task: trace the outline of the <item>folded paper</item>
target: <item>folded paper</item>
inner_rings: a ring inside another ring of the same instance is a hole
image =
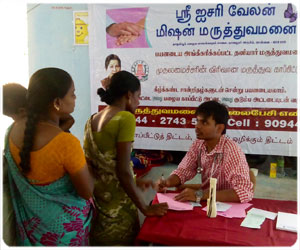
[[[255,208],[251,208],[247,213],[248,214],[252,214],[264,216],[266,218],[273,220],[276,218],[277,214],[278,213],[275,213],[268,211],[260,209]]]
[[[261,215],[254,214],[248,213],[246,217],[241,224],[241,226],[251,228],[259,229],[261,228],[261,224],[264,222],[266,217],[265,217]]]
[[[170,210],[185,211],[189,210],[193,210],[193,206],[189,203],[191,202],[182,202],[176,201],[175,202],[174,197],[179,194],[177,193],[157,193],[157,198],[160,204],[166,202],[167,203]]]

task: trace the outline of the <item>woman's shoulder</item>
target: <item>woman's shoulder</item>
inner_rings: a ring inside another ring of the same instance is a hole
[[[75,136],[70,133],[65,132],[61,132],[49,143],[45,149],[52,150],[56,152],[61,155],[63,155],[65,156],[70,154],[66,152],[69,152],[78,153],[82,151],[82,148],[80,140]]]
[[[135,120],[135,115],[128,111],[121,111],[116,114],[122,117],[127,118],[127,117],[130,118],[134,118]]]
[[[119,111],[116,113],[112,115],[111,115],[106,112],[105,111],[105,110],[105,109],[98,112],[93,114],[90,118],[92,122],[97,121],[104,115],[106,115],[114,117],[135,117],[135,115],[128,111]]]
[[[116,119],[123,123],[130,124],[135,124],[136,122],[136,120],[135,115],[128,111],[121,111],[117,113]]]
[[[61,140],[66,140],[79,141],[79,139],[75,136],[72,134],[71,133],[62,131],[63,132],[61,132],[56,136]]]
[[[80,141],[77,137],[70,133],[66,132],[60,132],[56,137],[52,139],[52,146],[56,144],[59,149],[62,145],[63,148],[65,145],[75,145],[80,144]]]

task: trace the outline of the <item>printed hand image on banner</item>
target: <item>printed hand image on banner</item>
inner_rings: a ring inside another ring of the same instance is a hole
[[[106,12],[106,33],[107,48],[146,48],[150,47],[147,41],[145,31],[145,21],[148,10],[148,8],[127,8],[123,9],[108,9]]]
[[[88,12],[86,11],[74,11],[73,14],[74,32],[74,44],[77,45],[88,45],[89,38],[88,33]]]

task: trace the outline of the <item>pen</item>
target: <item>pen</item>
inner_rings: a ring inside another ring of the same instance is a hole
[[[161,179],[163,181],[165,181],[164,174],[162,172]],[[166,193],[166,189],[164,187],[164,193]]]

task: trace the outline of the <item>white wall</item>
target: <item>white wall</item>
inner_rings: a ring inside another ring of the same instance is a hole
[[[75,85],[77,99],[74,113],[72,114],[76,122],[71,129],[72,133],[83,142],[84,125],[91,113],[90,108],[90,80],[88,46],[75,46],[73,40],[73,11],[87,11],[87,4],[29,4],[27,8],[28,24],[28,39],[29,61],[29,75],[32,75],[38,69],[46,67],[57,67],[66,70],[73,78]]]

